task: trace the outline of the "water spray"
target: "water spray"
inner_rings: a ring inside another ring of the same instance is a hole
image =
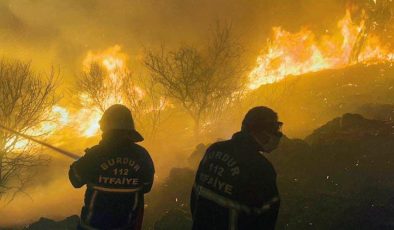
[[[55,151],[56,152],[73,159],[76,160],[80,158],[82,156],[79,156],[79,155],[62,149],[52,145],[36,139],[28,135],[21,133],[10,128],[4,126],[0,124],[0,128],[4,130],[29,140],[44,146]]]

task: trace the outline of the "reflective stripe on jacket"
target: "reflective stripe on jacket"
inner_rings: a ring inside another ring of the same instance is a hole
[[[153,184],[154,170],[153,163],[147,151],[142,147],[121,136],[112,135],[102,139],[100,144],[87,150],[85,155],[70,166],[69,175],[70,180],[74,187],[79,188],[86,184],[87,188],[85,194],[84,205],[81,212],[81,220],[80,229],[108,229],[140,229],[144,206],[144,193],[149,192]]]
[[[279,202],[279,197],[276,196],[271,199],[262,206],[263,207],[258,208],[245,205],[242,204],[234,200],[229,199],[224,196],[222,196],[209,189],[199,185],[194,185],[195,192],[197,196],[201,196],[209,200],[214,202],[223,207],[235,210],[237,212],[244,212],[250,215],[260,215],[267,211],[271,209],[271,208],[275,203]]]

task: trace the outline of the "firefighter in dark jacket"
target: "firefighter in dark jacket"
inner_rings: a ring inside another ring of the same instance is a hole
[[[105,111],[100,122],[100,127],[103,132],[102,139],[98,145],[86,150],[85,155],[70,166],[69,175],[69,179],[74,187],[79,188],[86,184],[87,188],[85,194],[84,205],[81,212],[81,221],[77,229],[141,229],[144,207],[144,194],[150,191],[153,183],[154,173],[154,167],[149,153],[142,147],[134,142],[143,141],[143,137],[135,130],[134,124],[130,110],[125,106],[117,104],[112,106]]]
[[[276,149],[282,136],[281,129],[282,123],[278,121],[278,116],[274,111],[262,106],[251,109],[244,118],[241,131],[234,134],[230,140],[215,143],[208,148],[198,168],[191,196],[191,206],[194,230],[207,230],[214,229],[218,230],[233,229],[262,229],[266,230],[275,229],[280,203],[276,180],[276,173],[272,165],[262,153],[268,153]]]

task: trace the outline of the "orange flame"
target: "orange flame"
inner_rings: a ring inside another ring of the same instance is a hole
[[[90,68],[92,63],[96,63],[102,66],[106,72],[103,81],[105,88],[109,89],[111,93],[107,97],[103,103],[106,108],[113,104],[120,103],[124,103],[123,96],[120,92],[123,82],[123,80],[130,71],[126,65],[127,55],[121,51],[121,48],[118,44],[101,52],[95,52],[89,51],[83,62],[83,70],[87,72]],[[89,110],[85,109],[80,110],[77,116],[81,122],[79,130],[84,137],[90,137],[99,133],[99,121],[102,115],[102,111],[98,107],[94,108],[90,108]],[[80,97],[82,104],[89,105],[92,99],[86,94],[81,94]]]
[[[89,51],[86,57],[83,62],[83,71],[88,72],[92,64],[94,63],[98,64],[103,67],[106,72],[103,81],[105,88],[108,88],[112,93],[108,97],[104,103],[106,107],[116,103],[122,103],[124,102],[121,94],[120,94],[123,81],[126,76],[129,72],[129,70],[125,63],[126,63],[127,59],[127,55],[121,51],[121,48],[118,44],[101,52],[94,53],[96,52]],[[85,95],[81,95],[81,102],[87,102],[91,99]]]
[[[118,103],[123,104],[126,102],[124,93],[123,93],[122,88],[126,78],[130,72],[126,64],[128,57],[126,54],[121,51],[121,47],[119,45],[115,45],[101,52],[94,53],[96,52],[89,51],[83,62],[84,71],[88,71],[92,63],[96,63],[102,66],[106,72],[103,81],[104,86],[109,93],[103,103],[105,108]],[[81,122],[79,131],[86,137],[90,137],[99,133],[99,121],[102,115],[102,111],[97,106],[93,109],[90,105],[89,110],[85,109],[80,110],[77,116]],[[136,86],[132,86],[129,90],[134,90],[138,98],[141,99],[145,94],[142,89]],[[82,103],[88,105],[92,99],[86,94],[81,94],[80,99]]]
[[[45,133],[51,133],[54,131],[65,127],[66,125],[73,128],[83,137],[92,137],[96,135],[100,132],[99,122],[103,112],[98,106],[92,106],[93,99],[86,93],[81,93],[78,97],[84,107],[86,107],[70,113],[67,108],[57,105],[52,108],[51,115],[51,122],[45,122],[39,127],[25,134],[35,136]],[[113,104],[125,102],[124,95],[120,93],[124,78],[130,72],[126,65],[127,55],[121,51],[121,48],[118,44],[101,52],[96,53],[91,51],[88,52],[83,62],[83,71],[89,72],[92,63],[96,63],[102,66],[106,73],[103,77],[103,83],[109,94],[104,100],[104,107],[108,107]],[[24,149],[29,145],[29,141],[21,139],[15,144],[15,149]],[[145,92],[140,88],[134,85],[134,88],[129,90],[134,90],[138,98],[141,99],[145,96]],[[13,144],[13,140],[9,140],[9,144]]]
[[[318,39],[312,31],[304,28],[296,33],[291,33],[279,27],[273,28],[273,36],[266,49],[261,55],[257,57],[257,66],[249,73],[249,88],[253,90],[264,84],[268,84],[280,81],[289,75],[296,75],[328,69],[342,68],[348,65],[352,54],[353,47],[357,39],[358,34],[364,25],[364,21],[361,21],[358,25],[352,22],[350,12],[348,9],[345,15],[337,24],[339,31],[333,34],[321,36]],[[394,61],[394,53],[381,45],[379,38],[373,35],[369,35],[366,40],[362,51],[358,56],[359,61],[365,63]]]

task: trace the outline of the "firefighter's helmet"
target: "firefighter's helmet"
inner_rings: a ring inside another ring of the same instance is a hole
[[[276,134],[281,132],[281,127],[283,123],[278,121],[278,116],[276,112],[269,108],[264,106],[259,106],[253,108],[248,111],[243,120],[242,125],[242,130],[247,131],[257,132],[262,131],[266,131],[270,133]]]
[[[143,141],[144,139],[140,133],[136,131],[134,123],[131,112],[126,106],[120,104],[117,104],[110,106],[104,113],[100,121],[100,127],[103,132],[106,132],[112,130],[126,130],[130,132],[130,135],[132,139],[132,141],[137,142]]]

